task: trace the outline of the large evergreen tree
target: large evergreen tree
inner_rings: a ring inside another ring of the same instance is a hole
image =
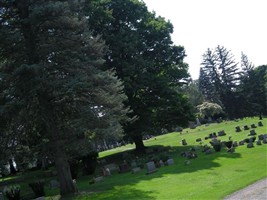
[[[112,71],[103,69],[103,56],[105,52],[105,47],[98,37],[90,33],[88,26],[80,8],[81,4],[76,1],[43,1],[18,0],[12,1],[0,0],[0,57],[1,61],[0,72],[1,92],[0,101],[1,133],[6,143],[4,147],[2,142],[0,148],[9,148],[21,146],[26,146],[36,153],[49,155],[55,162],[60,183],[61,195],[75,192],[69,167],[68,160],[71,156],[89,153],[91,149],[90,142],[87,137],[96,134],[104,134],[107,128],[112,128],[114,132],[121,132],[120,122],[126,119],[127,110],[122,103],[127,98],[123,93],[123,87]]]
[[[267,115],[267,107],[266,100],[267,98],[266,93],[267,71],[267,67],[266,65],[262,65],[255,68],[254,67],[244,68],[243,67],[243,72],[241,78],[240,84],[238,88],[239,95],[240,97],[239,106],[241,107],[240,110],[241,111],[243,116],[253,116],[261,114]]]
[[[207,100],[211,100],[211,102],[217,103],[223,106],[227,115],[231,118],[236,117],[236,115],[238,108],[236,107],[238,100],[236,93],[236,89],[238,85],[239,81],[240,75],[237,64],[234,59],[233,56],[229,50],[222,46],[217,46],[214,51],[208,49],[206,53],[203,55],[203,59],[199,81],[200,83],[200,90],[204,91],[204,95],[208,97]]]
[[[125,132],[135,141],[137,151],[144,151],[144,146],[142,139],[142,134],[158,134],[162,128],[171,129],[178,125],[182,126],[187,124],[188,120],[192,117],[191,110],[188,99],[180,89],[183,84],[183,80],[189,76],[187,72],[188,68],[187,64],[182,61],[186,55],[183,47],[173,45],[170,34],[173,30],[172,24],[161,17],[156,17],[154,13],[149,13],[143,1],[133,0],[122,0],[100,1],[86,1],[86,12],[88,19],[89,26],[93,29],[95,34],[101,34],[109,47],[109,51],[106,55],[107,69],[115,69],[118,76],[124,83],[126,96],[128,96],[128,101],[124,103],[133,110],[132,115],[139,117],[134,123],[125,125]]]

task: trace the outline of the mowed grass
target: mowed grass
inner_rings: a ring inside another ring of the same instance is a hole
[[[210,133],[224,130],[227,135],[219,138],[226,142],[230,135],[233,141],[240,141],[248,137],[249,131],[244,131],[242,126],[246,125],[257,124],[260,119],[256,118],[247,118],[243,120],[223,122],[219,124],[211,124],[208,126],[203,125],[194,129],[185,129],[182,134],[178,133],[174,133],[158,136],[144,142],[146,146],[162,145],[170,147],[169,156],[174,159],[175,164],[170,166],[166,166],[159,168],[157,172],[146,176],[146,168],[135,174],[127,173],[116,173],[111,176],[107,177],[101,182],[89,185],[89,177],[82,177],[78,182],[78,187],[81,194],[70,199],[107,199],[111,200],[128,199],[217,199],[222,199],[226,196],[260,179],[267,177],[267,144],[259,145],[254,144],[254,148],[247,148],[246,145],[237,147],[235,153],[228,153],[226,149],[222,149],[221,152],[213,152],[212,154],[206,155],[202,152],[196,138],[201,138],[204,144],[209,144],[209,140],[203,140]],[[184,164],[185,159],[179,154],[183,151],[188,150],[192,147],[199,148],[196,152],[199,157],[191,161],[189,165]],[[99,153],[103,157],[128,150],[133,149],[134,145],[128,145],[119,148]],[[267,133],[267,117],[262,120],[264,126],[255,128],[257,135]],[[235,133],[235,126],[241,126],[243,132]],[[188,146],[182,146],[181,139],[186,139]]]

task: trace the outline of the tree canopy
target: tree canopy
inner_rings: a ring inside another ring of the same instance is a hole
[[[185,126],[192,117],[192,113],[188,98],[180,88],[185,84],[185,79],[189,77],[187,64],[182,61],[186,55],[183,47],[174,45],[170,35],[173,31],[173,27],[170,22],[161,17],[156,17],[155,13],[149,12],[143,2],[136,0],[118,0],[114,1],[88,1],[85,12],[88,16],[88,21],[89,25],[95,34],[101,34],[106,43],[110,47],[106,55],[106,67],[109,69],[115,69],[117,75],[123,81],[125,93],[129,99],[124,103],[133,110],[131,116],[135,115],[139,118],[133,123],[124,125],[125,133],[133,139],[138,150],[145,149],[141,139],[143,134],[158,134],[162,128],[170,130],[176,126]]]
[[[20,0],[12,1],[0,0],[0,7],[0,59],[1,105],[0,109],[1,123],[2,144],[8,149],[26,146],[39,155],[45,154],[55,161],[60,182],[61,194],[71,193],[75,191],[69,169],[68,159],[76,155],[83,155],[92,150],[90,139],[93,135],[106,134],[108,129],[115,134],[122,133],[121,123],[125,123],[127,119],[126,114],[130,111],[122,103],[128,99],[123,92],[123,85],[117,78],[112,70],[106,70],[103,66],[105,53],[107,48],[97,35],[92,35],[88,28],[86,17],[82,13],[81,4],[75,1],[24,1]],[[2,145],[1,150],[5,149]]]

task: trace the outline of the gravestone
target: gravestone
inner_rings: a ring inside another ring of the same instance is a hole
[[[102,176],[97,176],[99,177],[95,177],[94,180],[95,183],[103,181],[104,177]]]
[[[196,118],[196,126],[200,126],[201,124],[199,118]]]
[[[260,120],[258,123],[258,126],[263,126],[263,124]]]
[[[159,162],[160,167],[163,167],[164,165],[164,163],[161,159]]]
[[[246,124],[244,127],[244,130],[249,130],[249,128]]]
[[[248,136],[252,136],[257,134],[256,133],[254,129],[250,130],[250,132]]]
[[[262,142],[262,143],[267,144],[267,139],[265,137]]]
[[[255,143],[258,145],[262,145],[261,140],[259,140]]]
[[[173,159],[169,159],[166,161],[167,165],[173,165],[174,164],[174,160]]]
[[[264,138],[264,136],[265,135],[262,134],[258,135],[258,139],[261,140],[265,139]]]
[[[132,173],[134,174],[140,171],[142,169],[140,167],[136,167],[132,169]]]
[[[249,138],[249,142],[252,142],[253,143],[256,139],[255,135],[254,137]]]
[[[147,171],[146,175],[147,174],[153,173],[157,171],[155,164],[152,160],[151,162],[146,163]]]
[[[252,123],[251,128],[257,128],[257,127],[254,123],[253,125]]]
[[[226,151],[229,153],[234,153],[235,152],[235,148],[231,148]]]
[[[108,164],[104,166],[104,168],[108,168],[110,172],[117,171],[118,171],[118,166],[116,164],[112,163],[110,164]]]
[[[250,148],[254,147],[253,143],[251,142],[247,144],[247,148]]]
[[[131,170],[128,164],[124,163],[122,164],[120,164],[119,167],[119,171],[120,173],[129,172]]]
[[[239,142],[239,145],[244,145],[245,141],[243,140]]]
[[[133,168],[137,167],[137,163],[134,161],[132,162],[131,163],[131,167]]]
[[[241,126],[236,126],[238,127],[234,127],[236,128],[236,132],[241,132],[242,131],[240,127]]]
[[[111,174],[110,169],[108,168],[103,167],[102,170],[102,175],[105,176],[110,176]]]
[[[197,138],[196,141],[197,142],[201,142],[202,141],[201,138]]]
[[[185,165],[189,165],[191,163],[190,160],[185,160],[184,163]]]
[[[233,144],[233,147],[237,147],[238,145],[237,141],[236,140]]]
[[[218,132],[218,136],[222,136],[226,135],[225,131],[223,130]]]
[[[195,129],[196,127],[195,123],[191,121],[189,121],[189,128],[191,129]]]
[[[182,145],[185,145],[183,146],[187,145],[187,143],[185,139],[182,140]]]
[[[56,189],[60,187],[60,185],[58,181],[56,180],[51,180],[49,183],[50,190],[51,189]]]
[[[0,200],[4,200],[4,196],[2,192],[0,192]]]

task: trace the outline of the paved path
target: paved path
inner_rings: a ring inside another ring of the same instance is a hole
[[[260,180],[249,186],[234,193],[230,195],[225,197],[224,200],[267,200],[267,178]]]

